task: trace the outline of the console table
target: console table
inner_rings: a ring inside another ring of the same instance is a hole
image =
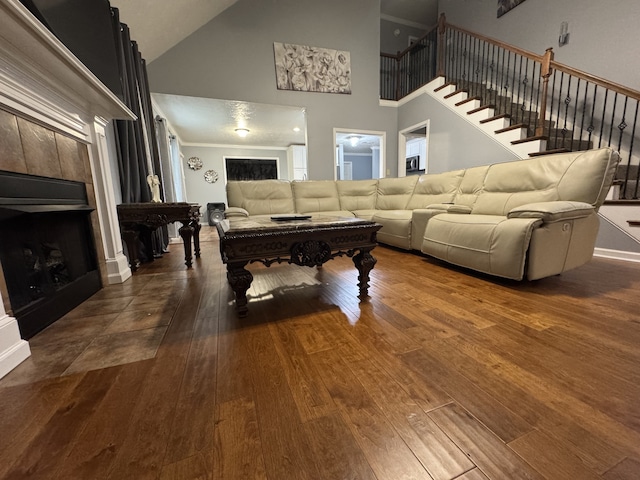
[[[220,249],[222,260],[227,266],[227,278],[236,298],[236,310],[240,317],[246,316],[248,310],[246,293],[253,280],[252,274],[244,268],[248,263],[259,262],[268,267],[272,264],[285,262],[304,266],[317,267],[338,256],[350,256],[359,272],[358,283],[361,300],[368,295],[369,275],[377,260],[370,253],[377,245],[377,232],[382,226],[374,222],[361,219],[325,216],[314,216],[314,218],[284,221],[267,218],[233,218],[222,221],[216,224],[220,239]]]
[[[149,260],[153,261],[153,249],[151,237],[153,232],[158,228],[177,221],[183,225],[179,228],[179,233],[183,240],[185,256],[185,264],[189,269],[192,265],[192,255],[191,240],[193,240],[196,259],[200,257],[199,235],[200,229],[200,205],[185,202],[171,203],[150,203],[134,203],[117,205],[117,210],[122,237],[126,244],[128,251],[131,270],[136,271],[140,264],[138,242],[142,241],[148,253]]]

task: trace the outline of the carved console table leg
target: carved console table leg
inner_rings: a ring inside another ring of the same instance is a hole
[[[139,248],[138,250],[139,233],[137,230],[131,229],[125,229],[123,228],[121,232],[122,237],[127,247],[127,251],[131,270],[135,272],[139,267],[141,263],[139,259]]]
[[[179,230],[179,233],[183,240],[185,255],[185,265],[190,268],[192,265],[192,253],[191,240],[193,236],[194,228],[187,222],[182,225]]]
[[[358,284],[360,291],[359,297],[362,299],[368,296],[369,280],[369,273],[374,267],[377,261],[370,253],[371,249],[364,250],[360,250],[358,254],[353,257],[353,261],[359,272],[358,280]]]
[[[195,257],[198,258],[201,256],[200,249],[199,235],[201,228],[199,221],[194,221],[190,223],[194,230],[193,235],[193,240],[195,253]]]
[[[246,293],[252,283],[253,277],[251,273],[244,268],[247,262],[242,262],[240,263],[231,263],[227,264],[227,279],[235,294],[236,302],[236,308],[237,312],[240,317],[246,317],[248,310]]]

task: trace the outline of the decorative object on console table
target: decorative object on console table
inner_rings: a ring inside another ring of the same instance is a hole
[[[131,269],[135,272],[140,264],[138,243],[141,241],[145,247],[149,261],[153,261],[153,255],[148,253],[153,251],[151,236],[152,232],[162,226],[178,221],[182,223],[179,232],[183,240],[185,256],[185,264],[189,269],[192,265],[192,250],[191,243],[192,237],[196,258],[200,258],[199,234],[200,228],[200,205],[183,202],[176,203],[139,203],[123,204],[116,206],[123,239],[127,247]]]
[[[157,175],[147,175],[147,181],[149,185],[151,192],[152,197],[151,202],[158,203],[162,201],[160,197],[160,181]]]

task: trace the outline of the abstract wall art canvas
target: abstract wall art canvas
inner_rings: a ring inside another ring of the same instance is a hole
[[[351,65],[349,52],[330,49],[282,43],[275,42],[274,51],[277,89],[282,90],[292,90],[296,91],[330,93],[351,94]]]
[[[526,0],[498,0],[497,16],[498,18],[525,1]]]

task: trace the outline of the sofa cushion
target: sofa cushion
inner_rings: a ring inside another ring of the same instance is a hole
[[[371,221],[373,220],[373,216],[377,213],[377,210],[373,209],[368,209],[366,210],[354,210],[353,212],[355,216],[362,219]]]
[[[405,249],[411,249],[411,223],[413,211],[409,210],[378,210],[373,216],[372,220],[377,223],[381,224],[382,228],[377,233],[377,237],[380,242]]]
[[[341,209],[350,211],[363,210],[374,210],[376,205],[377,185],[379,180],[375,179],[368,180],[341,180],[336,183]]]
[[[229,181],[226,185],[228,205],[231,207],[238,207],[243,208],[248,211],[250,215],[262,215],[288,213],[295,213],[293,197],[290,182],[282,180],[261,180],[259,181]]]
[[[429,205],[453,202],[455,194],[457,193],[459,186],[464,175],[464,169],[455,171],[437,174],[430,174],[420,175],[414,189],[411,197],[406,208],[411,210],[416,209],[425,208]]]
[[[538,218],[518,218],[508,219],[504,216],[490,215],[465,215],[444,213],[430,218],[425,230],[422,252],[451,263],[494,275],[519,280],[523,278],[527,250],[533,229],[543,222]]]
[[[338,197],[338,192],[335,181],[292,181],[291,184],[293,192],[296,212],[301,214],[325,211],[342,211]]]
[[[410,199],[419,176],[407,176],[398,178],[382,178],[378,180],[376,207],[377,210],[405,210]]]
[[[464,175],[461,181],[457,192],[454,199],[454,203],[458,205],[463,205],[471,207],[474,205],[484,185],[484,180],[489,169],[488,165],[483,166],[472,167],[465,170]]]

